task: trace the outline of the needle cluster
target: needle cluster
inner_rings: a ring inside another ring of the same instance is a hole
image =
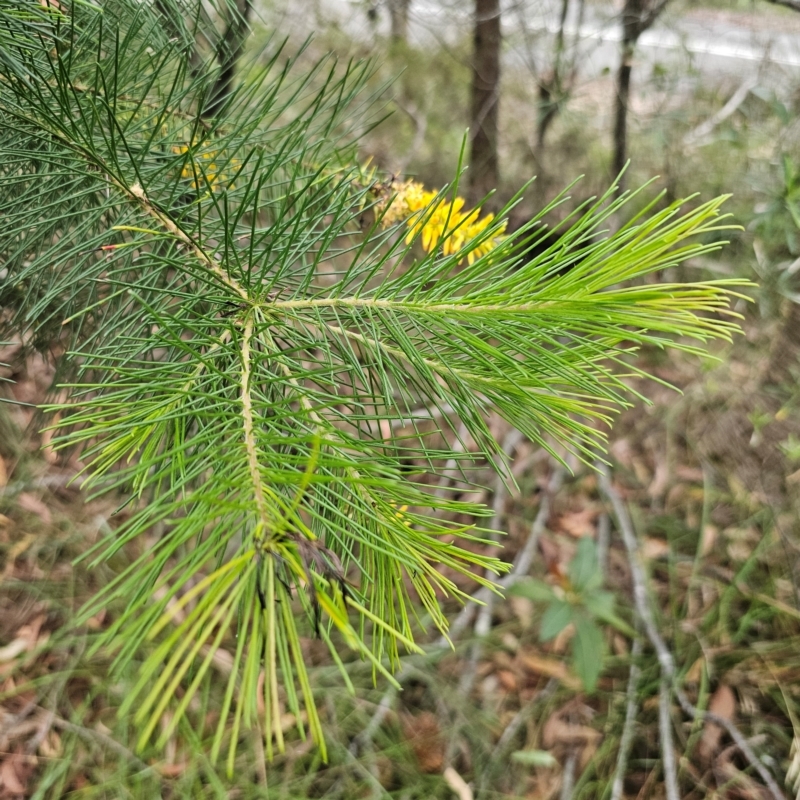
[[[735,332],[728,305],[736,282],[653,283],[645,276],[718,248],[721,201],[665,205],[656,199],[611,235],[608,220],[624,215],[629,196],[606,195],[581,207],[567,220],[565,237],[539,253],[540,221],[563,196],[511,237],[503,235],[508,206],[495,217],[463,212],[456,186],[445,188],[408,215],[363,229],[364,208],[379,204],[355,157],[354,131],[371,125],[373,104],[362,92],[370,67],[326,61],[300,72],[280,45],[248,69],[218,118],[205,112],[219,72],[202,64],[214,54],[215,14],[230,14],[229,5],[176,0],[40,3],[15,0],[0,7],[0,295],[7,335],[64,348],[60,402],[50,405],[58,446],[78,453],[94,491],[118,494],[126,512],[85,558],[91,569],[110,564],[123,547],[139,554],[131,566],[115,574],[85,611],[114,610],[94,646],[114,654],[116,669],[141,658],[140,678],[121,709],[140,726],[142,740],[166,742],[208,680],[218,647],[234,653],[211,756],[227,750],[231,766],[243,727],[261,724],[269,752],[283,747],[285,713],[324,749],[323,731],[305,659],[305,637],[320,636],[347,683],[347,659],[362,658],[389,682],[402,650],[415,651],[424,620],[446,633],[442,598],[468,599],[464,576],[486,587],[507,568],[479,525],[487,509],[433,489],[447,463],[493,462],[502,451],[486,421],[494,412],[551,452],[593,458],[614,411],[631,402],[631,354],[640,344],[703,352],[706,342]],[[467,456],[456,440],[463,425],[477,448]]]

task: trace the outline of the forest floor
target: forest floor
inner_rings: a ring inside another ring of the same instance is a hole
[[[483,500],[494,507],[507,561],[533,554],[524,571],[567,593],[591,614],[591,599],[573,591],[574,559],[583,536],[592,540],[604,589],[614,593],[621,626],[602,625],[604,657],[596,691],[586,692],[574,667],[575,626],[542,643],[539,631],[546,605],[518,596],[498,600],[473,616],[454,607],[454,649],[443,648],[432,639],[426,656],[407,657],[401,675],[402,693],[372,683],[369,670],[357,661],[349,662],[356,696],[349,695],[311,636],[304,643],[329,738],[330,763],[287,729],[287,752],[266,765],[258,746],[242,749],[232,778],[205,760],[202,743],[213,729],[217,687],[212,680],[189,725],[178,728],[164,752],[134,752],[134,732],[115,714],[132,676],[109,677],[108,655],[85,656],[93,631],[110,623],[114,608],[77,630],[69,623],[75,610],[111,573],[74,560],[116,522],[114,500],[87,498],[73,477],[78,465],[52,451],[31,406],[0,405],[0,799],[77,797],[188,798],[503,798],[765,798],[798,795],[800,784],[800,357],[778,326],[747,319],[745,335],[719,351],[717,363],[644,351],[640,363],[682,393],[653,382],[636,387],[653,402],[626,410],[615,423],[609,445],[610,478],[578,463],[571,474],[495,420],[495,432],[508,446],[518,489],[487,491]],[[12,345],[3,351],[6,398],[33,404],[44,401],[55,373],[45,357],[22,357]],[[230,669],[229,642],[214,657],[217,671]],[[121,553],[118,569],[142,551]],[[726,729],[703,718],[708,709]]]

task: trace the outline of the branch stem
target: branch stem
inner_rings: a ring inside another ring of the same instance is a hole
[[[242,371],[241,376],[241,397],[244,441],[248,465],[248,469],[253,487],[253,494],[260,523],[262,529],[257,539],[257,544],[261,542],[268,533],[270,527],[268,510],[262,482],[259,464],[257,444],[255,439],[253,406],[251,392],[251,375],[252,371],[251,354],[251,343],[253,335],[253,320],[252,315],[248,315],[245,322],[241,348]]]

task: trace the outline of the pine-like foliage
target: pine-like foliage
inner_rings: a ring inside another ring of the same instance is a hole
[[[490,462],[501,452],[486,423],[493,410],[535,442],[590,458],[603,442],[602,425],[630,396],[628,354],[640,344],[693,349],[712,337],[729,337],[735,326],[726,317],[731,286],[725,282],[670,285],[643,282],[644,276],[715,248],[720,199],[683,211],[653,204],[611,236],[605,232],[628,198],[605,197],[574,214],[560,243],[532,258],[538,220],[468,260],[466,256],[501,231],[503,212],[469,245],[424,251],[417,242],[425,225],[380,225],[387,198],[354,162],[351,128],[369,125],[370,103],[359,104],[367,67],[324,62],[300,74],[279,46],[254,60],[230,93],[230,28],[244,25],[235,8],[183,0],[76,0],[45,6],[33,0],[7,0],[0,8],[0,305],[13,311],[8,327],[38,344],[65,343],[67,401],[56,406],[62,447],[78,448],[95,491],[121,493],[131,512],[87,557],[94,566],[154,529],[154,545],[104,587],[85,615],[107,606],[122,609],[96,644],[115,653],[118,667],[147,654],[123,708],[140,726],[142,743],[157,733],[164,743],[207,678],[217,647],[227,641],[234,658],[212,751],[234,753],[242,726],[252,726],[263,698],[268,751],[282,746],[281,714],[287,709],[323,748],[322,730],[301,648],[301,635],[319,635],[346,676],[347,647],[387,678],[426,621],[446,632],[439,601],[446,596],[467,599],[452,576],[469,574],[482,584],[506,565],[479,545],[485,532],[446,520],[482,517],[482,508],[432,492],[429,479],[451,459],[462,460],[451,424],[462,424]],[[396,420],[412,420],[416,434],[400,438]]]

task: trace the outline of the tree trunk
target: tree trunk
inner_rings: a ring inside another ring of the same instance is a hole
[[[615,177],[619,175],[625,166],[628,158],[627,127],[627,119],[630,97],[631,76],[634,53],[638,39],[643,29],[641,21],[643,9],[643,0],[626,0],[622,15],[623,36],[622,34],[620,65],[617,73],[615,103],[613,143],[613,170]],[[623,193],[625,186],[625,176],[619,178],[618,192]]]
[[[237,0],[234,7],[229,10],[230,15],[225,31],[217,49],[217,57],[220,67],[220,72],[216,82],[210,93],[209,99],[203,112],[203,116],[208,117],[219,116],[224,113],[226,105],[233,91],[237,62],[243,52],[249,29],[249,20],[252,8],[252,0]]]
[[[618,176],[628,160],[627,119],[630,97],[631,75],[634,55],[638,40],[642,33],[652,26],[668,4],[670,0],[625,0],[621,17],[623,30],[622,35],[620,64],[617,75],[615,105],[613,170]],[[624,191],[625,177],[619,179],[618,194]]]
[[[500,0],[475,0],[474,46],[470,120],[469,197],[471,203],[479,202],[487,193],[497,187],[499,177],[498,162],[498,118],[500,79],[501,23]]]
[[[399,42],[399,41],[406,42],[408,37],[408,31],[409,13],[411,4],[411,0],[388,0],[388,7],[390,18],[390,36],[392,41]]]
[[[555,119],[564,93],[565,83],[563,73],[563,62],[565,51],[565,28],[569,10],[570,0],[562,0],[558,29],[555,41],[552,69],[539,80],[539,95],[537,107],[536,155],[537,161],[542,162],[546,134],[551,122]]]
[[[631,42],[623,42],[621,62],[617,74],[613,142],[613,171],[615,176],[619,176],[627,161],[628,154],[627,143],[627,117],[630,93],[630,86],[633,54],[635,47],[635,41]],[[619,181],[619,193],[624,191],[625,176],[620,176]]]

